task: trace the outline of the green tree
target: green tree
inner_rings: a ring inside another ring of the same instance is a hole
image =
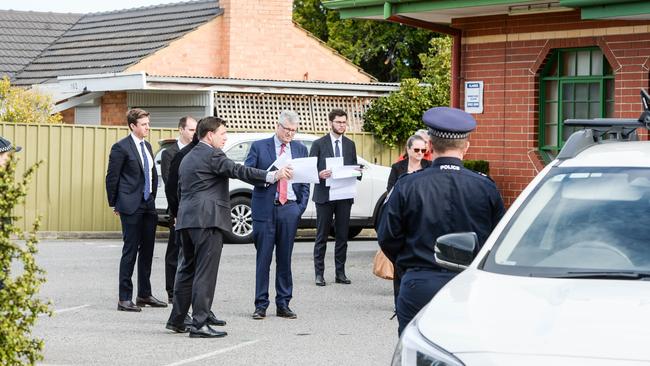
[[[40,162],[27,169],[20,182],[15,179],[15,164],[13,156],[6,167],[0,167],[0,326],[0,365],[34,365],[36,361],[42,359],[43,340],[32,338],[31,331],[40,314],[50,314],[47,304],[38,298],[37,294],[40,286],[45,280],[44,271],[35,263],[35,255],[37,251],[37,243],[36,232],[38,228],[38,219],[30,233],[26,234],[21,231],[12,223],[21,218],[13,215],[15,206],[23,203],[27,192],[27,187]]]
[[[430,46],[427,53],[420,54],[419,57],[423,67],[420,73],[423,81],[432,85],[434,90],[435,96],[441,105],[449,105],[450,101],[451,69],[451,55],[452,39],[448,36],[432,38],[429,43]]]
[[[51,99],[47,96],[38,93],[38,92],[17,87],[11,86],[9,79],[5,76],[0,82],[0,121],[5,122],[28,123],[61,123],[62,117],[59,113],[53,114]]]
[[[438,100],[436,90],[431,85],[421,85],[418,79],[406,79],[401,82],[399,90],[392,93],[375,101],[364,115],[364,130],[372,133],[384,143],[390,147],[396,147],[402,144],[417,130],[425,127],[422,121],[422,115],[428,108],[444,105],[444,101]]]
[[[372,20],[354,19],[341,20],[338,12],[325,9],[321,4],[321,0],[294,0],[293,18],[299,25],[309,31],[357,65],[381,81],[397,81],[407,78],[418,77],[422,66],[418,55],[427,51],[429,39],[438,35],[429,31],[410,27],[395,23]]]

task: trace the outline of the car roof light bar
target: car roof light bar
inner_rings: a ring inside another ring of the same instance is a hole
[[[558,160],[572,158],[582,151],[590,146],[600,143],[605,140],[622,141],[633,141],[638,140],[638,136],[636,132],[638,128],[645,128],[650,130],[650,96],[645,90],[641,89],[641,100],[643,108],[643,112],[638,119],[597,118],[595,119],[568,119],[564,121],[564,126],[571,127],[581,127],[585,129],[573,133],[566,142],[557,157]]]

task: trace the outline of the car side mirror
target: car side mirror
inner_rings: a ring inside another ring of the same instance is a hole
[[[472,232],[464,232],[460,233],[453,233],[440,236],[436,240],[434,251],[435,262],[442,267],[454,271],[463,271],[472,262],[478,252],[479,242],[476,233]]]

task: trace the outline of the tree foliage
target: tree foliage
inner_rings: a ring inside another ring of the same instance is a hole
[[[450,101],[451,71],[451,53],[452,39],[448,36],[432,38],[429,43],[430,46],[427,53],[420,54],[419,57],[423,67],[420,73],[423,81],[432,85],[437,99],[441,105],[449,105]]]
[[[338,12],[325,9],[321,4],[321,0],[294,0],[293,19],[301,26],[312,33],[347,58],[381,81],[386,82],[398,81],[407,78],[418,77],[422,65],[418,55],[427,51],[429,39],[438,35],[429,31],[415,28],[395,23],[372,20],[354,19],[341,20]]]
[[[12,223],[19,219],[13,213],[16,206],[23,203],[27,192],[27,186],[41,162],[35,164],[24,173],[21,182],[15,179],[15,163],[12,157],[6,167],[0,167],[0,365],[34,365],[36,361],[42,359],[43,340],[32,338],[31,330],[40,314],[50,314],[47,304],[38,298],[37,294],[40,286],[45,280],[44,271],[35,263],[35,255],[37,251],[37,243],[36,232],[38,228],[38,219],[35,223],[31,232],[27,234],[23,233]]]
[[[52,115],[52,106],[50,98],[35,91],[11,86],[9,79],[5,76],[0,82],[0,121],[5,122],[28,123],[60,123],[63,117],[57,113]]]

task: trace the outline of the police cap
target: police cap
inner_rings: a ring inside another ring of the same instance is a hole
[[[436,107],[428,110],[423,114],[422,119],[429,129],[430,134],[437,137],[445,139],[463,139],[468,137],[470,132],[476,128],[476,122],[471,115],[459,109],[447,107]]]
[[[8,152],[9,151],[14,150],[17,152],[21,150],[22,148],[18,146],[13,146],[11,142],[8,140],[2,137],[0,137],[0,153]]]

